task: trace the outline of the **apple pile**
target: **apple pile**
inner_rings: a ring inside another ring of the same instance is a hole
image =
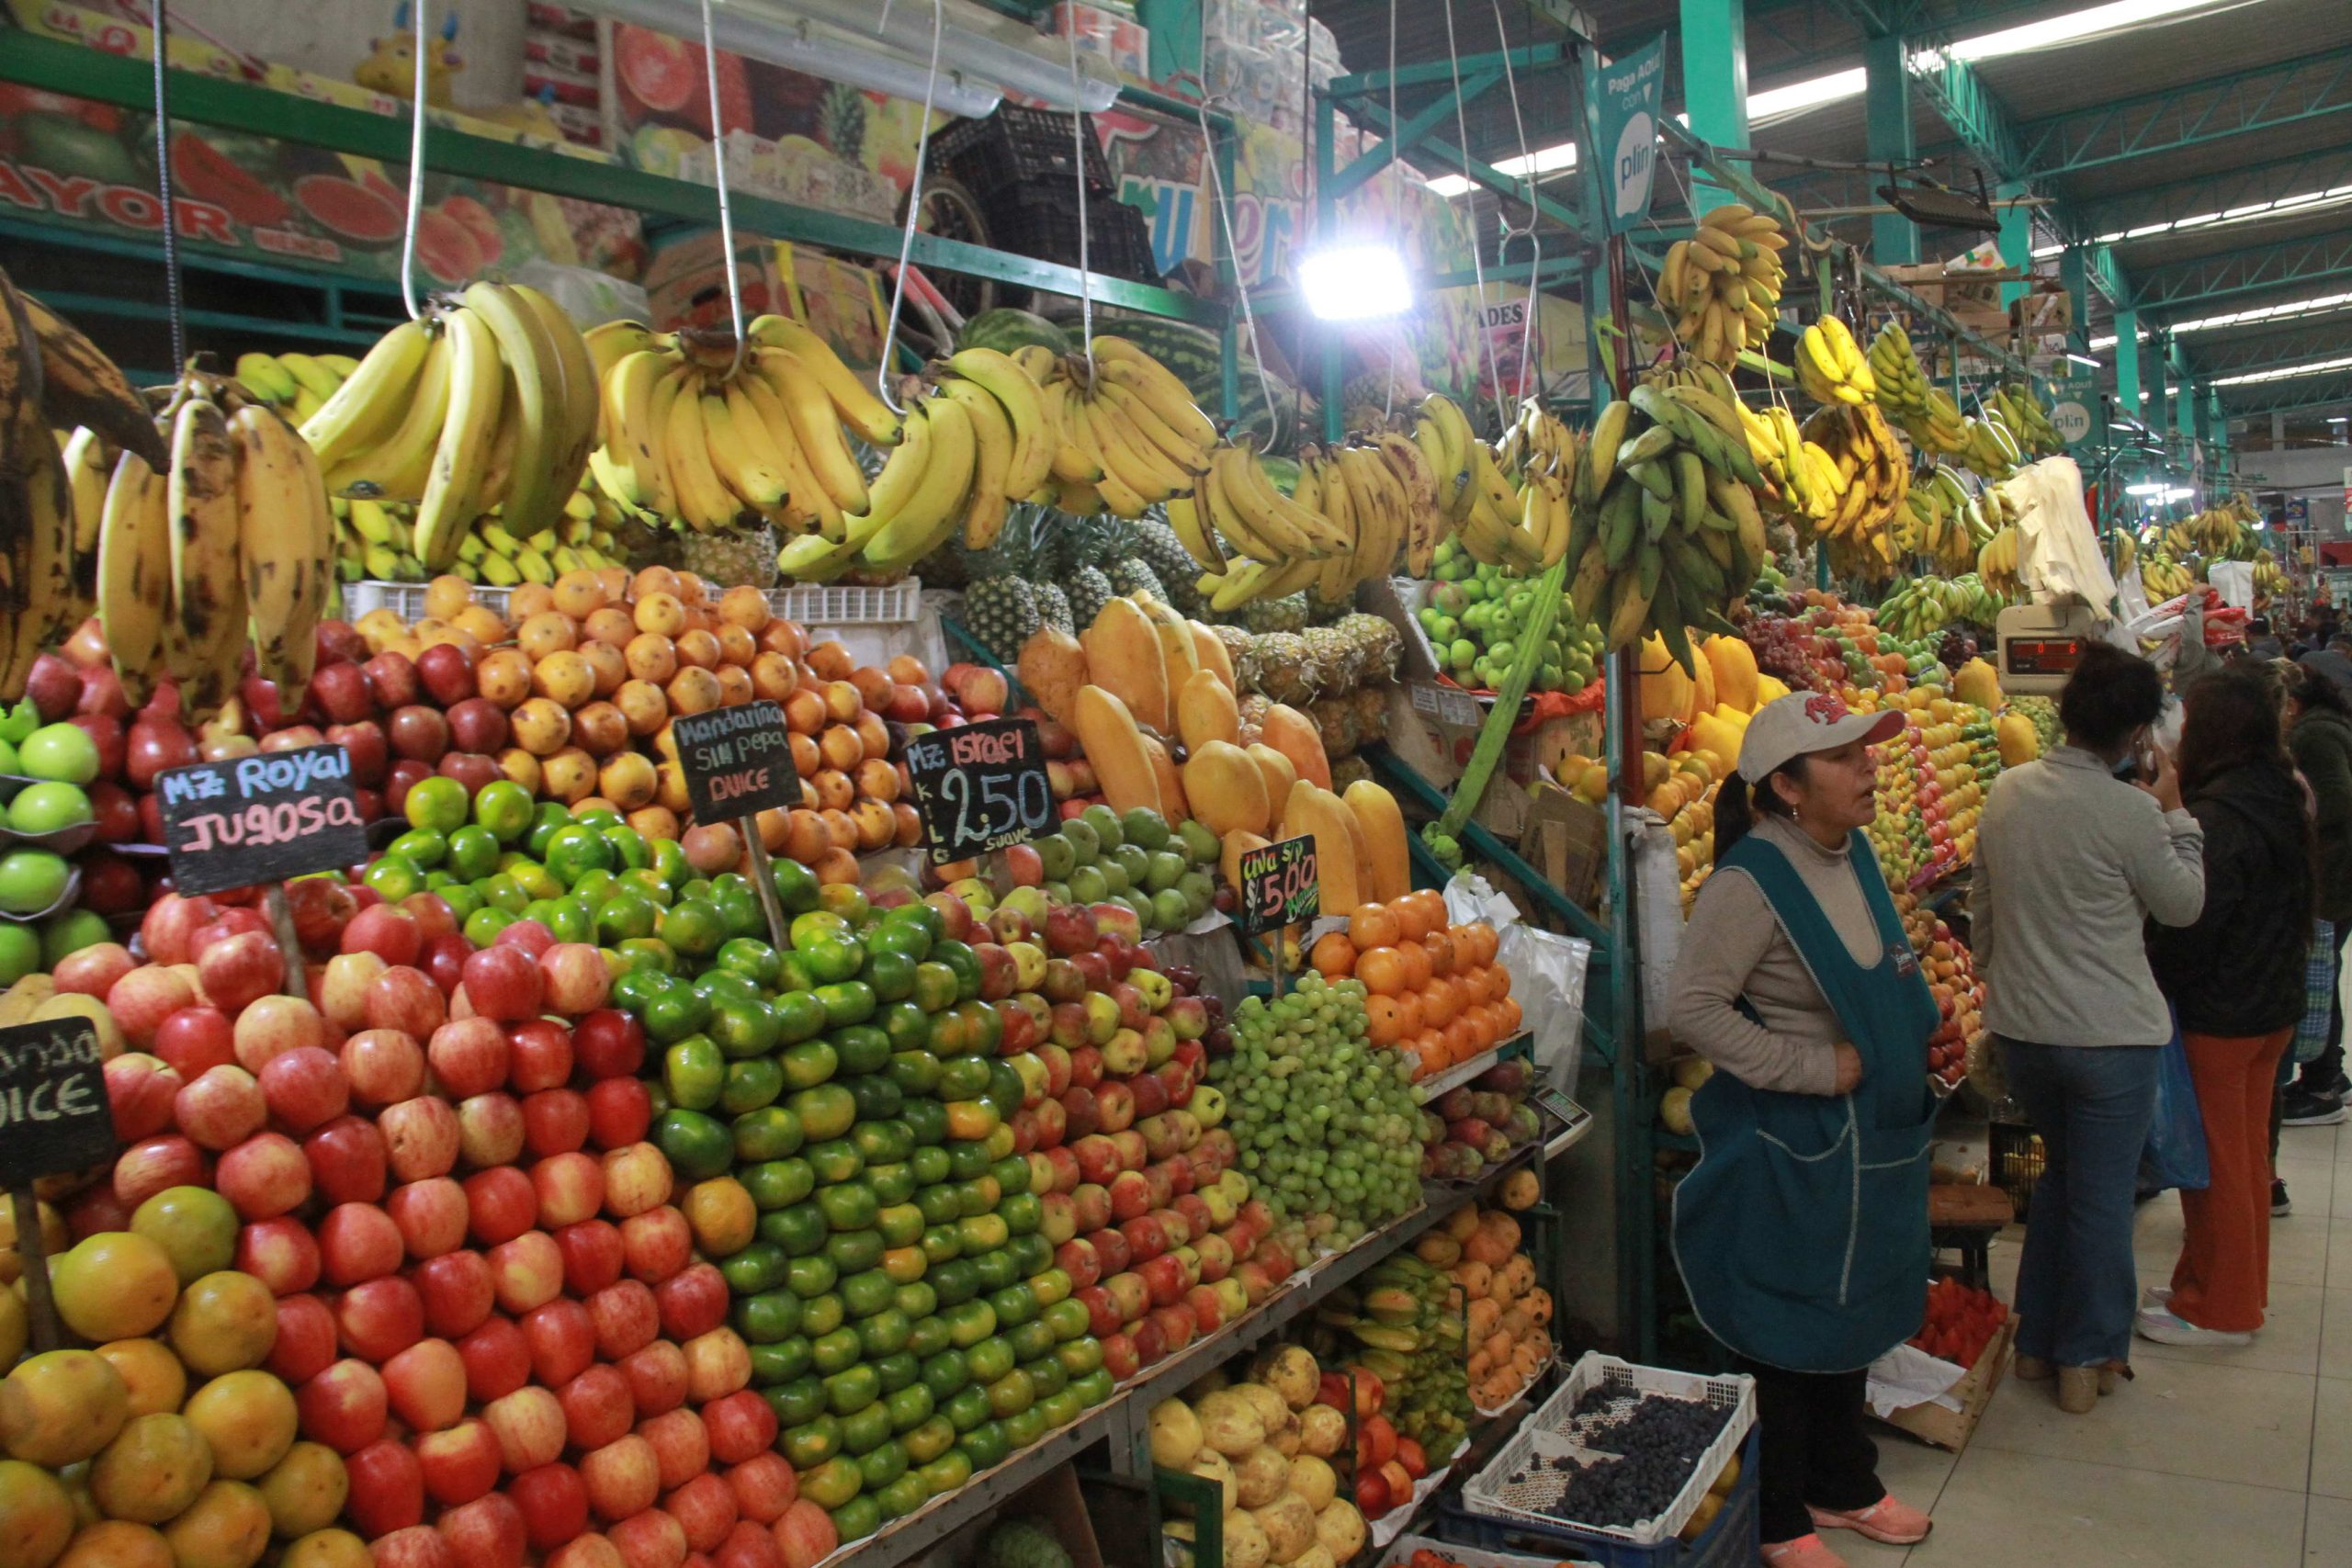
[[[1223,1562],[1232,1568],[1265,1568],[1265,1564],[1328,1564],[1351,1562],[1367,1543],[1365,1515],[1342,1490],[1342,1477],[1333,1462],[1346,1452],[1350,1424],[1345,1405],[1322,1397],[1326,1387],[1342,1381],[1321,1372],[1313,1355],[1296,1344],[1272,1346],[1229,1377],[1222,1371],[1180,1397],[1160,1401],[1149,1413],[1149,1440],[1154,1464],[1217,1483],[1223,1492]],[[1188,1553],[1199,1529],[1196,1518],[1171,1521],[1168,1531]]]
[[[1138,806],[1122,814],[1099,802],[1070,806],[1057,829],[995,855],[984,876],[981,863],[968,861],[925,868],[927,883],[958,895],[978,918],[988,919],[999,907],[1017,909],[1034,924],[1056,905],[1124,905],[1148,932],[1179,931],[1215,907],[1232,908],[1235,895],[1216,882],[1221,848],[1218,837],[1195,818],[1171,824],[1158,811]]]
[[[475,950],[435,895],[394,906],[353,895],[326,911],[336,955],[311,969],[310,998],[276,995],[283,959],[252,910],[166,895],[142,925],[143,965],[118,946],[75,953],[57,981],[102,997],[128,1047],[105,1067],[122,1151],[106,1178],[63,1198],[68,1235],[92,1239],[130,1227],[158,1193],[204,1188],[227,1205],[232,1268],[274,1297],[265,1369],[288,1386],[301,1438],[338,1455],[348,1482],[340,1514],[384,1565],[523,1564],[528,1552],[567,1568],[675,1568],[692,1550],[726,1562],[808,1564],[836,1544],[824,1510],[798,1501],[791,1466],[771,1450],[775,1416],[751,1383],[750,1347],[729,1323],[729,1292],[716,1265],[697,1256],[699,1210],[653,1143],[642,1026],[606,1003],[611,967],[603,953],[523,921]]]
[[[1533,1076],[1526,1061],[1512,1059],[1497,1063],[1468,1083],[1454,1086],[1424,1107],[1421,1117],[1422,1173],[1425,1177],[1455,1180],[1475,1180],[1538,1134],[1540,1124],[1535,1111],[1524,1103]]]

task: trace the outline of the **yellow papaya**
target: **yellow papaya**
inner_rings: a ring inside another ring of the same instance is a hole
[[[1211,739],[1193,747],[1182,771],[1182,784],[1193,815],[1221,838],[1238,828],[1263,834],[1271,825],[1265,777],[1249,754],[1225,739]]]
[[[1158,771],[1132,713],[1116,693],[1091,682],[1080,688],[1074,700],[1071,726],[1089,761],[1093,767],[1108,805],[1120,813],[1139,806],[1159,810],[1161,807]]]

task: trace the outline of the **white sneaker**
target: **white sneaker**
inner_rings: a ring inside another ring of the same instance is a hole
[[[2173,1293],[2172,1288],[2165,1285],[2151,1285],[2144,1288],[2141,1299],[2142,1309],[2160,1308],[2169,1302]]]
[[[2222,1348],[2245,1347],[2251,1344],[2253,1337],[2250,1333],[2223,1332],[2201,1328],[2180,1318],[2162,1305],[2141,1308],[2134,1325],[2140,1336],[2155,1342],[2180,1347]]]

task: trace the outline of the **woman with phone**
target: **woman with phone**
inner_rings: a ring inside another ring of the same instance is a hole
[[[2102,643],[2086,648],[2059,700],[2065,743],[1996,779],[1980,821],[1970,906],[1975,958],[1987,987],[1984,1024],[1998,1040],[2007,1082],[2045,1145],[2046,1165],[2035,1187],[2016,1289],[2018,1376],[2024,1382],[2055,1380],[2061,1409],[2087,1414],[2127,1365],[2138,1296],[2131,1235],[2135,1174],[2153,1113],[2159,1053],[2173,1034],[2172,1015],[2151,971],[2144,941],[2145,923],[2181,927],[2196,920],[2205,897],[2201,828],[2185,808],[2173,761],[2153,736],[2165,701],[2160,675],[2147,661]]]

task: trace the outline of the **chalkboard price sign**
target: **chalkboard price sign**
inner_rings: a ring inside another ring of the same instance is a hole
[[[187,897],[254,886],[364,863],[369,849],[350,779],[350,757],[341,745],[324,744],[173,768],[156,777],[175,890]]]
[[[68,1017],[0,1029],[0,1188],[22,1187],[41,1177],[82,1170],[112,1157],[117,1148],[98,1039],[90,1019]]]
[[[802,804],[801,780],[791,758],[790,739],[780,705],[763,700],[674,717],[673,729],[694,816],[704,824],[729,821],[773,809],[790,809]]]
[[[1319,871],[1312,835],[1303,835],[1242,852],[1239,861],[1242,931],[1250,934],[1314,919],[1319,911]]]
[[[1039,837],[1052,829],[1056,813],[1036,725],[1028,719],[1001,718],[933,731],[908,741],[905,753],[917,812],[922,820],[933,865],[945,864]]]

